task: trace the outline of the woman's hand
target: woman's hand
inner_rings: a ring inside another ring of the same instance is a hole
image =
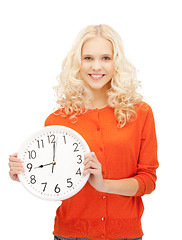
[[[23,165],[21,160],[17,158],[17,153],[13,153],[15,154],[11,154],[9,157],[9,165],[10,169],[9,174],[12,180],[19,181],[18,174],[22,173],[24,170]]]
[[[83,176],[88,175],[86,174],[90,173],[89,182],[97,191],[104,192],[104,181],[102,175],[102,167],[96,156],[94,152],[92,152],[85,155],[84,166],[85,166],[84,169]]]

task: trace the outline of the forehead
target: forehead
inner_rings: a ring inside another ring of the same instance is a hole
[[[89,55],[107,54],[113,54],[113,48],[112,43],[108,40],[102,37],[96,37],[86,40],[82,47],[82,55],[88,54]]]

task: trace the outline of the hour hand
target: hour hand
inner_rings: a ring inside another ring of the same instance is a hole
[[[52,162],[47,164],[46,164],[38,166],[39,167],[34,167],[37,168],[44,168],[42,167],[54,164]]]

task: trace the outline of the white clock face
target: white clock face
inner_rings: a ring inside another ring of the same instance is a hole
[[[83,166],[84,154],[91,152],[87,144],[80,134],[69,128],[62,126],[48,126],[39,131],[29,138],[22,146],[17,156],[23,161],[25,172],[19,175],[19,179],[24,184],[25,188],[38,197],[48,200],[63,200],[72,196],[82,189],[82,188],[86,183],[89,177],[89,174],[84,177],[82,176],[84,165]]]

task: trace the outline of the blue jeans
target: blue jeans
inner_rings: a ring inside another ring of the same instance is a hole
[[[68,237],[64,237],[54,236],[54,240],[90,240],[92,239],[84,238],[80,238]],[[142,237],[138,238],[134,238],[130,239],[132,238],[128,239],[129,240],[142,240]],[[119,239],[115,239],[116,240],[128,240],[126,238],[121,238]],[[115,240],[113,239],[111,239],[111,240]]]

